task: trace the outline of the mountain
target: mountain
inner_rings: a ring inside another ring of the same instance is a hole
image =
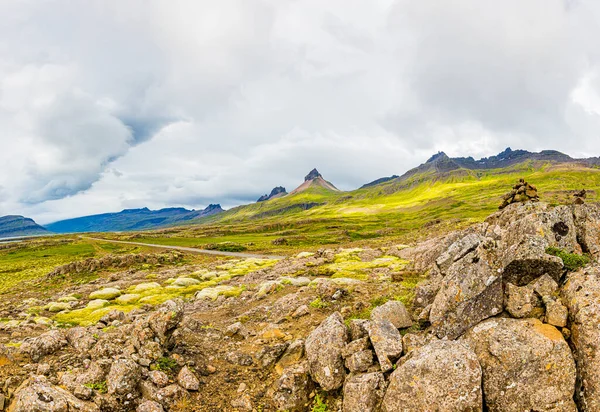
[[[305,177],[304,182],[289,194],[296,194],[304,191],[310,188],[321,188],[332,191],[340,191],[333,184],[323,178],[316,168],[315,168]]]
[[[360,187],[360,189],[362,189],[373,186],[390,181],[398,178],[400,176],[396,175],[393,175],[389,177],[383,177],[375,180]]]
[[[60,221],[46,225],[47,229],[57,233],[93,232],[125,231],[151,229],[171,225],[175,225],[213,215],[220,213],[224,211],[219,204],[212,204],[202,210],[190,210],[183,208],[169,208],[153,211],[147,208],[135,209],[127,209],[117,213],[109,213],[82,217]]]
[[[260,197],[257,201],[257,202],[261,202],[269,200],[275,198],[279,197],[284,196],[287,194],[285,187],[279,186],[274,188],[273,188],[270,194],[268,195],[266,194]]]
[[[48,230],[39,225],[32,219],[16,215],[5,216],[0,217],[0,238],[15,237],[37,235],[46,235],[51,233]]]

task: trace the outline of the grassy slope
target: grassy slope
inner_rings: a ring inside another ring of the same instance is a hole
[[[503,196],[521,176],[538,187],[541,200],[554,204],[571,203],[571,191],[585,187],[589,190],[588,201],[599,201],[599,195],[593,190],[600,186],[600,169],[567,164],[562,165],[529,162],[509,168],[483,171],[458,170],[444,176],[430,174],[417,174],[402,182],[393,181],[380,185],[349,192],[333,192],[318,188],[312,188],[304,192],[264,202],[237,207],[217,216],[206,219],[199,225],[167,229],[135,235],[136,240],[151,243],[200,246],[221,241],[230,241],[247,245],[250,250],[277,251],[282,253],[328,245],[370,242],[410,241],[434,232],[445,231],[480,221],[497,209]],[[323,205],[302,211],[298,205],[316,203]],[[287,245],[273,246],[271,241],[285,237]]]

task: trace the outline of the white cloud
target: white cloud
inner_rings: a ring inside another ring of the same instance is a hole
[[[84,214],[116,211],[126,207],[204,206],[215,201],[230,206],[250,201],[279,184],[292,189],[315,166],[338,187],[349,190],[381,176],[402,173],[441,149],[454,156],[489,156],[509,146],[533,150],[558,149],[577,156],[598,155],[599,97],[598,76],[600,52],[594,41],[599,35],[600,4],[590,1],[533,0],[529,1],[464,0],[443,2],[333,0],[329,1],[257,0],[190,1],[92,0],[88,2],[0,0],[0,146],[0,214],[22,213],[44,222]]]

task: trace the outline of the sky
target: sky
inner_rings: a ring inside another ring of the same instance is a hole
[[[138,207],[158,208],[180,206],[198,209],[217,202],[226,208],[252,202],[275,186],[296,187],[314,166],[340,189],[351,190],[377,178],[405,172],[441,150],[452,156],[487,157],[509,147],[536,151],[555,148],[576,157],[600,156],[600,3],[596,0],[395,0],[0,0],[0,214],[25,214],[42,224],[66,218]]]

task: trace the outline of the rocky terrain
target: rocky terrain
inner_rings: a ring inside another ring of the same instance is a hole
[[[155,272],[143,269],[117,271],[86,284],[74,285],[45,300],[6,296],[0,307],[0,410],[19,411],[456,411],[600,411],[600,265],[600,207],[588,203],[552,207],[545,203],[528,201],[509,205],[478,224],[412,246],[396,245],[375,248],[322,249],[315,253],[304,252],[281,260],[224,260],[200,265],[167,265]],[[84,266],[103,269],[104,263],[89,260]],[[55,270],[55,275],[78,269],[76,265]],[[179,256],[161,258],[166,262],[179,262]],[[116,266],[129,260],[140,261],[141,257],[121,259]]]

